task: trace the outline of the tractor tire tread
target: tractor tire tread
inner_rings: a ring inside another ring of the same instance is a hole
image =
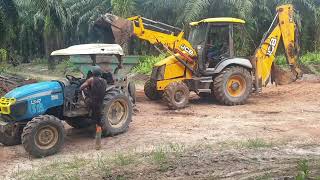
[[[23,146],[28,153],[33,156],[38,158],[48,156],[54,154],[59,151],[62,146],[64,142],[64,138],[65,134],[64,127],[62,121],[55,117],[50,115],[41,115],[39,116],[34,118],[30,121],[27,124],[23,130],[22,137],[22,142]],[[62,132],[61,133],[63,137],[57,143],[56,147],[51,149],[46,152],[41,152],[41,150],[36,149],[32,141],[35,138],[32,138],[34,133],[33,130],[43,123],[47,123],[49,122],[56,125]]]
[[[123,126],[117,129],[112,129],[112,127],[106,123],[106,120],[104,120],[102,121],[103,127],[102,126],[103,133],[102,133],[104,137],[107,136],[114,136],[125,132],[128,130],[130,122],[132,122],[132,104],[128,97],[120,90],[118,89],[113,89],[109,91],[108,91],[104,99],[104,106],[108,106],[111,101],[118,98],[122,98],[126,100],[128,103],[128,117]],[[105,117],[102,119],[107,119],[106,118],[105,114],[103,117]]]

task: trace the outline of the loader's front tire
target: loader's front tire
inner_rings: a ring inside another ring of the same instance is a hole
[[[47,115],[43,115],[34,118],[30,121],[26,125],[23,130],[22,137],[22,143],[26,151],[31,155],[38,158],[40,157],[44,157],[52,155],[58,152],[62,147],[64,143],[65,136],[65,132],[64,127],[61,121],[57,118],[53,116]]]
[[[169,108],[173,110],[185,108],[189,101],[189,96],[190,92],[188,87],[185,83],[181,82],[171,82],[166,88],[164,92],[163,97],[164,102],[168,105]]]
[[[220,103],[233,106],[234,105],[240,105],[245,104],[251,93],[252,89],[252,78],[250,73],[246,68],[238,66],[231,66],[233,67],[228,67],[221,72],[214,80],[214,84],[213,88],[214,94],[216,98]]]
[[[160,100],[162,97],[163,93],[157,90],[156,85],[156,81],[150,79],[147,81],[146,82],[144,86],[144,92],[147,97],[151,100]]]
[[[132,120],[132,115],[133,111],[132,108],[132,104],[128,97],[123,93],[119,90],[115,89],[107,92],[104,99],[104,106],[102,112],[103,110],[102,124],[103,136],[114,136],[118,134],[126,132]]]

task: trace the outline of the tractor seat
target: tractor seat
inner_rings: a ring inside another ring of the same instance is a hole
[[[111,72],[105,72],[102,74],[102,78],[106,80],[107,82],[107,84],[112,84],[113,85],[115,81],[114,80],[113,76]]]

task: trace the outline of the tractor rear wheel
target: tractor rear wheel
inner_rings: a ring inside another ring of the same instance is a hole
[[[220,103],[233,106],[234,105],[241,105],[245,103],[249,97],[251,93],[252,89],[252,78],[250,72],[245,68],[238,66],[233,66],[225,69],[214,79],[214,85],[213,90],[216,98]]]
[[[164,92],[163,99],[170,109],[174,110],[183,108],[188,104],[189,100],[189,96],[190,92],[188,87],[185,83],[181,82],[171,82],[166,88]]]
[[[136,103],[136,87],[134,83],[133,82],[129,82],[128,85],[128,90],[131,102],[134,104]]]
[[[0,143],[1,143],[6,146],[12,146],[16,145],[21,144],[21,137],[22,131],[22,127],[18,127],[16,128],[12,128],[12,131],[10,131],[0,132]]]
[[[102,121],[102,125],[103,135],[106,136],[113,136],[121,133],[126,132],[129,127],[129,125],[132,120],[132,104],[128,97],[123,93],[119,90],[115,89],[107,92],[104,99],[104,104]]]
[[[29,121],[23,130],[22,137],[22,143],[26,151],[31,155],[35,157],[44,157],[55,154],[60,150],[64,143],[65,136],[65,132],[64,127],[61,121],[57,118],[53,116],[47,115],[44,115],[33,118],[31,121]]]
[[[156,81],[150,79],[147,81],[146,82],[144,86],[144,91],[146,96],[151,100],[160,100],[162,97],[163,93],[157,90],[156,85]]]

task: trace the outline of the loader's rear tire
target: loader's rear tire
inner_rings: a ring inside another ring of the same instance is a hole
[[[69,125],[74,128],[79,129],[87,128],[95,124],[94,123],[91,119],[90,121],[90,118],[71,118],[73,119],[68,119],[64,121]]]
[[[35,157],[44,157],[52,155],[60,151],[64,143],[65,136],[65,132],[64,127],[61,121],[57,118],[53,116],[47,115],[44,115],[33,118],[31,121],[29,121],[23,130],[22,137],[22,143],[26,151],[31,155]]]
[[[168,105],[169,108],[173,110],[185,108],[189,101],[189,96],[190,92],[188,87],[185,83],[181,82],[171,82],[166,88],[164,92],[163,97],[164,102]]]
[[[132,104],[128,97],[123,93],[117,89],[113,89],[106,93],[104,101],[102,124],[103,136],[114,136],[118,134],[126,132],[132,120]]]
[[[22,131],[22,127],[17,127],[17,128],[15,131],[14,128],[11,132],[7,132],[7,131],[2,133],[1,131],[0,133],[0,143],[6,146],[12,146],[16,145],[21,144],[21,137]],[[15,132],[12,132],[13,131]]]
[[[163,92],[158,91],[156,87],[156,81],[150,79],[147,81],[146,82],[144,86],[144,91],[146,96],[151,100],[160,100],[162,98]]]
[[[245,103],[249,97],[251,93],[252,89],[252,78],[250,72],[245,68],[238,66],[233,66],[225,69],[214,79],[214,85],[213,90],[216,98],[220,103],[233,106],[234,105],[241,105]]]

